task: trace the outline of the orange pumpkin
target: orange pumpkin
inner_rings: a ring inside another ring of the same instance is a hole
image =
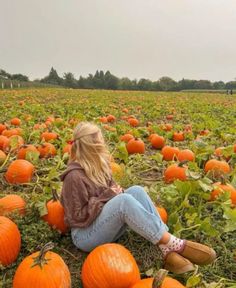
[[[184,141],[185,137],[184,138],[184,133],[180,131],[181,132],[174,132],[173,135],[173,141],[179,141],[177,142]]]
[[[4,151],[6,151],[9,146],[9,144],[10,142],[8,137],[1,135],[0,136],[0,149]]]
[[[66,144],[63,149],[63,154],[68,153],[70,155],[71,154],[71,150],[72,146],[71,144]]]
[[[128,122],[132,127],[137,127],[139,125],[139,121],[135,118],[130,118],[129,117]]]
[[[194,161],[195,159],[195,155],[192,151],[188,149],[183,149],[185,150],[182,150],[179,152],[177,158],[178,156],[178,159],[180,162],[188,160],[186,161]]]
[[[43,247],[41,251],[36,252],[25,258],[23,260],[18,267],[15,273],[13,280],[13,288],[47,288],[45,287],[56,288],[62,287],[65,288],[71,288],[71,278],[70,273],[68,267],[60,256],[56,253],[47,250],[53,247],[48,244]]]
[[[123,170],[120,165],[114,162],[111,162],[110,164],[112,172],[113,175],[118,177],[122,177],[124,173]]]
[[[85,288],[121,288],[129,288],[133,286],[136,282],[140,280],[140,276],[139,269],[137,265],[135,260],[129,250],[123,246],[119,244],[113,243],[108,243],[97,247],[88,255],[82,267],[82,274],[81,274],[83,286]]]
[[[21,243],[21,236],[18,228],[16,224],[5,216],[0,216],[0,264],[4,266],[6,266],[12,264],[16,259],[20,251]]]
[[[108,122],[107,117],[103,116],[105,117],[100,117],[99,120],[101,123],[107,123]]]
[[[153,134],[152,135],[154,136],[150,137],[150,141],[152,145],[152,147],[156,149],[160,149],[164,147],[165,143],[165,138],[162,136],[157,135]]]
[[[211,159],[206,162],[204,169],[207,174],[208,171],[212,171],[216,174],[223,173],[229,173],[230,171],[230,167],[228,163],[224,161],[220,161],[215,159]]]
[[[127,143],[132,139],[134,139],[134,136],[128,133],[123,135],[120,137],[120,140],[126,142]]]
[[[133,154],[137,153],[144,154],[145,150],[145,145],[143,141],[139,139],[135,138],[136,139],[132,139],[126,144],[126,148],[129,154]]]
[[[116,118],[115,116],[110,114],[110,115],[107,116],[107,121],[109,122],[113,122],[117,119]]]
[[[166,116],[166,119],[169,120],[173,120],[174,116],[171,114],[170,114]]]
[[[40,154],[40,157],[43,158],[47,158],[55,156],[57,153],[55,146],[53,144],[45,142],[46,143],[44,143],[37,148]]]
[[[9,147],[13,149],[14,150],[15,150],[22,146],[23,144],[24,146],[24,140],[21,136],[17,135],[12,135],[14,136],[10,136],[9,139],[10,143],[9,141]]]
[[[160,287],[157,288],[187,288],[184,286],[178,281],[168,276],[166,276],[163,281]],[[145,279],[139,281],[134,285],[130,287],[132,288],[152,288],[154,278],[149,278]]]
[[[53,132],[43,132],[41,135],[41,139],[47,142],[50,141],[52,141],[58,138],[59,136],[57,133]]]
[[[6,155],[1,149],[0,152],[0,165],[2,165],[6,159],[7,156]]]
[[[17,155],[17,159],[25,159],[27,155],[27,153],[31,152],[35,153],[39,153],[36,147],[35,146],[30,144],[31,145],[23,145],[19,150]]]
[[[186,172],[187,167],[182,167],[177,164],[171,164],[164,172],[164,179],[166,183],[170,183],[178,179],[182,181],[185,181],[187,179]]]
[[[15,118],[11,119],[10,123],[15,126],[20,126],[21,122],[22,121],[18,118]]]
[[[6,125],[0,123],[0,136],[2,133],[7,127]]]
[[[8,129],[7,131],[7,129],[2,132],[2,135],[8,137],[8,138],[14,135],[21,135],[22,130],[15,128],[13,129]]]
[[[161,151],[162,155],[163,155],[163,159],[167,161],[172,161],[174,158],[175,157],[177,158],[180,151],[178,147],[172,147],[167,145],[163,147]]]
[[[167,123],[163,125],[161,125],[161,128],[165,131],[171,131],[173,127],[172,124],[168,123]]]
[[[24,215],[25,213],[26,202],[24,200],[21,196],[13,194],[10,194],[6,196],[1,198],[0,199],[0,214],[1,216],[9,214],[10,212],[17,211],[20,213],[18,214]]]
[[[168,214],[165,208],[160,206],[156,206],[156,209],[160,216],[163,222],[166,224],[168,220]]]
[[[56,192],[56,191],[53,190],[53,196],[52,200],[48,201],[46,205],[48,213],[47,215],[42,216],[42,219],[47,222],[50,226],[64,234],[65,233],[67,232],[68,228],[64,221],[64,209],[59,200],[59,198]]]
[[[232,185],[228,184],[221,184],[220,182],[216,182],[218,183],[213,184],[214,188],[211,192],[210,200],[214,200],[221,194],[225,192],[230,192],[230,196],[232,204],[236,205],[236,190]]]
[[[34,168],[33,164],[32,164],[26,160],[20,159],[16,160],[14,160],[9,166],[5,175],[5,177],[8,183],[15,184],[27,183],[31,181],[34,172]]]

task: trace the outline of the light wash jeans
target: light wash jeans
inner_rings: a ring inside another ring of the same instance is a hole
[[[128,225],[133,230],[154,244],[158,243],[165,231],[168,231],[168,227],[163,223],[152,201],[144,189],[140,186],[135,185],[125,190],[124,193],[119,194],[107,202],[103,207],[101,212],[91,225],[85,228],[72,228],[71,233],[73,243],[80,249],[87,252],[92,250],[99,245],[106,243],[115,242],[125,231]]]

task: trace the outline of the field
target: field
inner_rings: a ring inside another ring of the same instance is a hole
[[[207,93],[181,93],[87,90],[51,89],[0,90],[0,123],[7,123],[7,130],[15,128],[9,121],[17,116],[21,121],[18,131],[26,144],[39,145],[45,141],[40,137],[42,133],[49,129],[59,135],[52,142],[58,152],[54,157],[42,158],[35,152],[28,153],[26,159],[30,160],[36,168],[31,182],[21,185],[10,184],[4,176],[11,162],[15,159],[20,146],[18,137],[13,137],[5,150],[7,158],[0,160],[0,198],[10,194],[18,194],[27,202],[26,214],[22,217],[15,213],[10,216],[18,226],[22,239],[22,246],[17,260],[8,267],[1,267],[0,287],[7,288],[12,287],[12,278],[20,262],[28,255],[39,249],[48,242],[52,241],[55,245],[54,251],[62,257],[69,267],[72,279],[72,287],[81,287],[80,273],[83,262],[87,255],[74,247],[69,234],[62,235],[39,217],[45,214],[45,202],[51,199],[53,189],[60,193],[61,187],[59,176],[66,167],[69,153],[63,153],[63,149],[72,138],[73,129],[78,122],[84,120],[93,121],[102,127],[110,151],[115,161],[120,167],[120,171],[114,173],[114,177],[120,185],[126,188],[132,185],[143,185],[155,203],[164,206],[168,214],[168,225],[172,233],[183,238],[202,242],[212,246],[217,251],[217,259],[212,265],[197,267],[195,272],[173,277],[189,287],[236,287],[236,208],[229,192],[222,193],[211,202],[211,191],[215,189],[214,182],[227,182],[236,188],[236,122],[236,97],[228,95]],[[150,276],[161,267],[162,263],[158,249],[143,238],[128,229],[118,242],[129,249],[137,261],[142,277]],[[163,175],[167,167],[178,162],[175,156],[172,161],[165,161],[160,149],[152,147],[149,135],[155,133],[165,138],[165,145],[175,146],[182,150],[189,149],[195,154],[194,160],[183,164],[187,168],[187,180],[166,181]],[[145,142],[145,154],[128,154],[125,143],[119,137],[128,132]],[[231,171],[205,171],[204,166],[209,159],[227,162]],[[102,123],[100,117],[114,115],[116,119],[114,122]],[[135,118],[139,121],[136,127],[130,126],[128,119]],[[179,131],[184,133],[176,136]]]

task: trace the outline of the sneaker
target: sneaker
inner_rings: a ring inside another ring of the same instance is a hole
[[[165,259],[164,269],[165,269],[176,274],[181,274],[195,270],[194,264],[190,262],[190,261],[179,254],[175,252],[171,252],[169,253],[168,253]]]

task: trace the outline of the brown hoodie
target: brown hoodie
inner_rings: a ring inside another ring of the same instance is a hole
[[[111,179],[108,184],[108,187],[99,187],[87,177],[84,170],[79,163],[75,162],[71,162],[68,166],[67,170],[63,173],[60,177],[63,182],[63,186],[61,196],[61,202],[64,208],[65,212],[65,221],[69,226],[71,228],[83,228],[89,226],[95,219],[101,211],[105,203],[112,198],[117,195],[110,187],[116,184],[111,176]]]

